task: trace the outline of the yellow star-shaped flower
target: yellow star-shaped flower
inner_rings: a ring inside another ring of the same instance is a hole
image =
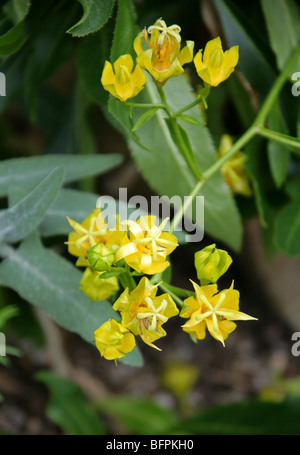
[[[200,286],[192,281],[195,291],[195,296],[188,297],[185,301],[179,316],[190,319],[182,326],[183,330],[199,340],[204,339],[206,335],[206,327],[214,338],[218,340],[224,345],[224,341],[228,336],[236,327],[234,320],[255,320],[257,319],[239,311],[239,292],[233,288],[233,283],[230,288],[218,293],[218,289],[216,284],[204,286]]]

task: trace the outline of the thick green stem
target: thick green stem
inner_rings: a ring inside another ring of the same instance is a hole
[[[287,62],[283,70],[276,80],[273,86],[265,100],[253,124],[257,126],[262,126],[265,121],[267,116],[276,100],[279,93],[286,80],[290,74],[297,60],[300,53],[300,44],[293,52],[291,56]]]
[[[203,185],[204,185],[205,181],[204,179],[201,180],[197,182],[197,183],[189,195],[189,197],[184,199],[184,201],[183,205],[180,209],[175,215],[171,223],[170,224],[170,228],[169,230],[171,233],[175,230],[177,225],[184,216],[184,215],[188,209],[189,209],[193,202],[195,198],[198,194]]]
[[[275,141],[283,144],[294,149],[299,149],[300,151],[300,140],[296,138],[268,129],[264,127],[260,127],[258,128],[257,129],[257,133],[262,136]]]

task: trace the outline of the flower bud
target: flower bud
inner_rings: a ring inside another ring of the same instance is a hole
[[[98,243],[98,244],[91,248],[88,252],[88,259],[91,267],[93,271],[97,271],[99,272],[111,270],[110,269],[114,261],[115,254],[113,250],[102,243]]]
[[[195,253],[195,267],[197,272],[197,276],[202,286],[211,283],[216,283],[221,276],[227,271],[232,262],[232,259],[227,252],[223,250],[217,249],[215,244],[212,244],[199,251]]]

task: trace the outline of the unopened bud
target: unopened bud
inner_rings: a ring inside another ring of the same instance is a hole
[[[221,276],[227,271],[232,262],[232,259],[227,252],[223,250],[217,249],[215,244],[212,244],[199,251],[195,253],[195,267],[197,272],[197,276],[202,286],[212,283],[216,283]]]
[[[91,248],[88,252],[88,258],[92,270],[101,272],[102,271],[106,271],[110,270],[111,266],[113,265],[115,254],[113,250],[102,243],[98,243],[98,244]]]

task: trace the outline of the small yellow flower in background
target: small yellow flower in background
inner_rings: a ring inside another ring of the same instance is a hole
[[[85,220],[81,224],[67,217],[70,224],[74,231],[69,234],[68,241],[64,243],[68,244],[68,250],[71,255],[78,257],[76,265],[87,267],[90,265],[88,259],[88,251],[100,242],[115,251],[119,248],[122,239],[125,233],[124,228],[120,229],[118,220],[116,225],[113,229],[109,230],[99,208],[97,208],[91,212]]]
[[[155,225],[156,216],[143,216],[136,222],[128,220],[122,223],[128,226],[128,233],[124,236],[120,247],[115,256],[115,264],[122,259],[132,268],[138,272],[150,275],[162,272],[171,264],[165,259],[178,245],[177,239],[174,235],[167,232],[162,231],[169,219],[164,220],[159,227]]]
[[[156,297],[158,285],[153,285],[147,277],[143,277],[135,289],[131,293],[127,287],[114,304],[113,309],[120,312],[123,326],[128,329],[136,335],[140,335],[143,341],[150,346],[159,350],[153,343],[158,339],[166,335],[166,331],[161,326],[170,318],[177,315],[179,311],[176,305],[170,295],[166,293]]]
[[[206,335],[206,327],[214,338],[220,341],[223,345],[228,336],[236,327],[234,320],[257,320],[257,319],[239,311],[239,292],[233,288],[233,283],[230,288],[218,293],[218,289],[216,284],[204,286],[200,286],[192,281],[195,291],[195,296],[188,297],[185,301],[179,316],[190,319],[182,326],[184,331],[199,340],[204,339]]]
[[[252,195],[252,191],[247,173],[245,166],[245,162],[247,158],[247,156],[241,152],[237,152],[234,156],[228,159],[223,165],[221,169],[223,175],[228,185],[233,192],[244,196],[249,197]],[[232,138],[228,135],[222,135],[220,142],[218,153],[218,158],[221,158],[232,146]]]
[[[181,38],[180,33],[181,29],[178,25],[174,25],[167,27],[166,22],[159,18],[152,27],[151,26],[139,33],[134,42],[134,48],[137,54],[137,62],[141,68],[145,69],[159,85],[163,85],[171,76],[177,76],[184,72],[183,65],[192,61],[193,57],[194,41],[187,41],[184,48],[180,49]],[[146,51],[143,48],[143,39],[149,47]],[[151,37],[149,41],[148,37],[149,33]]]
[[[80,284],[79,288],[90,298],[95,301],[101,301],[108,298],[116,292],[119,288],[118,279],[114,276],[109,278],[105,278],[101,279],[100,276],[103,272],[93,271],[91,268],[87,267],[83,274]]]
[[[202,50],[199,50],[195,56],[194,61],[197,73],[201,79],[209,85],[213,86],[217,86],[228,78],[234,70],[238,62],[239,55],[238,50],[238,46],[235,46],[224,52],[222,48],[220,37],[213,39],[208,42],[202,56]]]
[[[226,251],[216,248],[216,244],[212,244],[195,253],[195,267],[197,272],[197,276],[202,286],[211,283],[216,283],[221,276],[227,271],[232,262],[232,258],[230,256]]]
[[[118,359],[124,357],[128,353],[132,351],[135,346],[135,336],[131,333],[119,323],[112,319],[110,319],[100,326],[94,333],[96,345],[102,357],[108,360]]]
[[[136,65],[133,71],[133,60],[130,54],[126,54],[121,56],[115,61],[113,67],[110,62],[106,61],[104,67],[101,79],[101,82],[105,90],[109,91],[113,96],[124,102],[129,98],[134,97],[143,89],[146,81],[146,77],[138,64]]]

